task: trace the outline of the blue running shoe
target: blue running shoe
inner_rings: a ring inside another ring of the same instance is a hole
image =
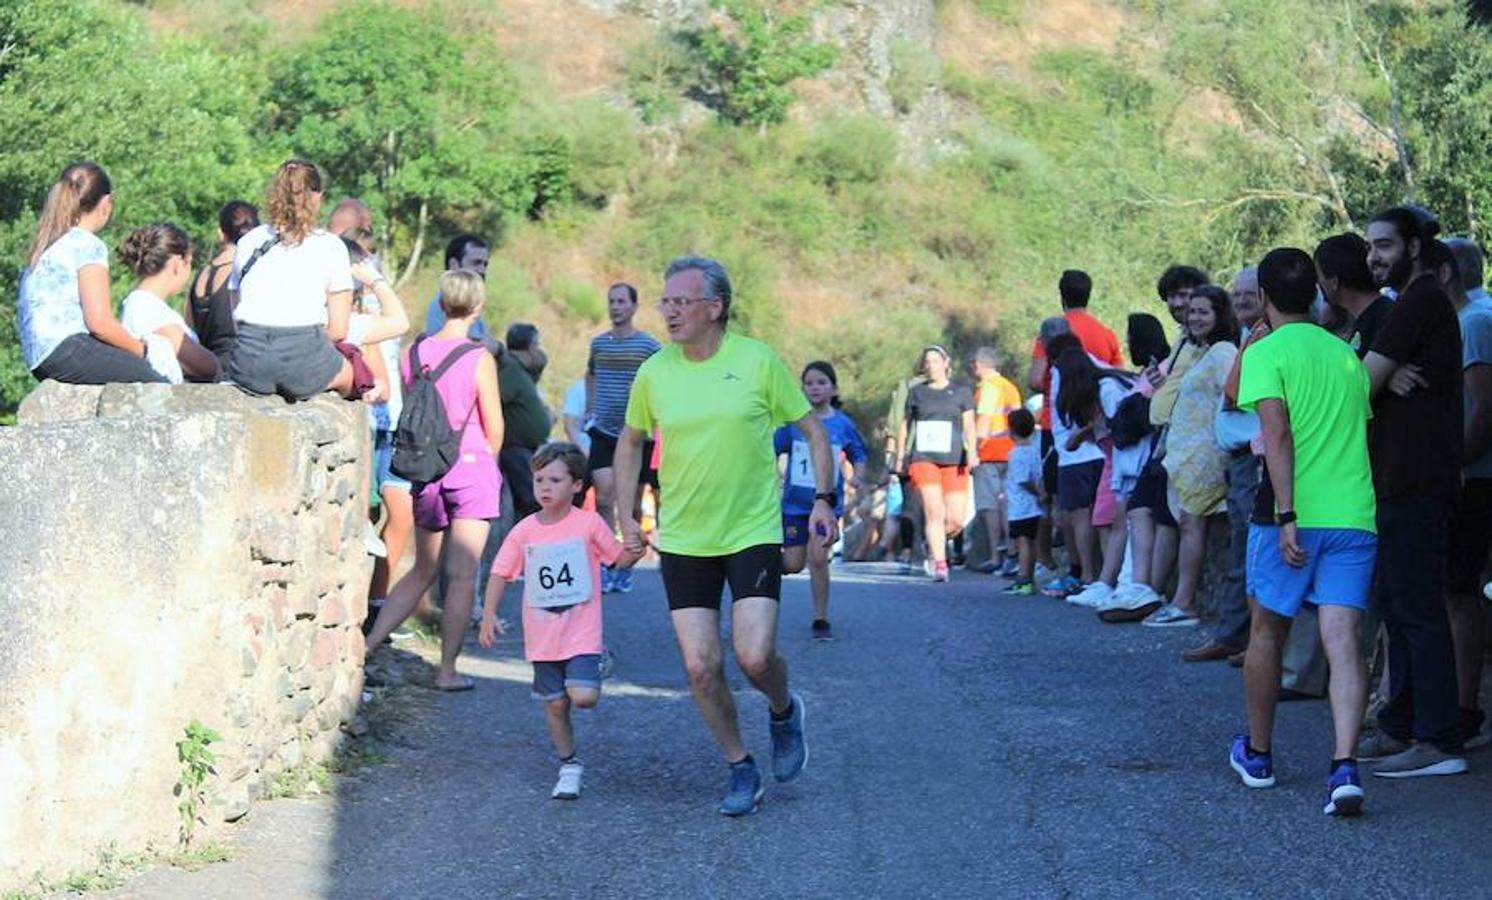
[[[612,591],[623,594],[629,594],[633,588],[631,569],[613,569],[612,576]]]
[[[791,696],[793,709],[789,718],[781,721],[770,719],[770,733],[772,748],[772,770],[775,779],[780,782],[791,781],[800,774],[808,759],[808,749],[804,735],[805,708],[802,696],[794,692]]]
[[[1238,775],[1244,784],[1251,788],[1269,788],[1274,786],[1275,782],[1272,766],[1272,754],[1266,753],[1253,755],[1248,752],[1248,734],[1234,736],[1230,751],[1230,766]]]
[[[734,817],[749,815],[756,812],[764,795],[764,789],[754,759],[748,755],[745,759],[730,766],[731,775],[728,793],[719,806],[719,812],[724,815]]]
[[[601,568],[601,592],[604,594],[612,593],[615,589],[615,580],[616,570],[612,567],[603,565]]]
[[[1356,816],[1361,814],[1364,801],[1364,793],[1359,775],[1357,763],[1353,761],[1348,761],[1335,766],[1327,781],[1328,795],[1323,811],[1328,815],[1342,817]]]
[[[1049,597],[1063,598],[1081,591],[1083,586],[1080,581],[1069,574],[1063,574],[1051,581],[1042,589],[1042,593]]]

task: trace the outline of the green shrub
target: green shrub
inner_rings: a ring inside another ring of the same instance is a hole
[[[881,122],[870,116],[840,116],[823,121],[816,126],[809,141],[805,163],[814,178],[825,185],[875,183],[885,178],[893,167],[897,154],[897,139],[895,134]]]
[[[556,300],[567,315],[581,319],[587,322],[596,322],[606,317],[607,308],[606,299],[602,291],[596,286],[587,282],[563,277],[555,278],[548,293]]]

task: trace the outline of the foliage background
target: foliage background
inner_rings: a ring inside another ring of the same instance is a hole
[[[217,206],[233,197],[258,198],[276,163],[294,152],[318,160],[332,176],[329,200],[354,193],[373,205],[384,256],[418,314],[432,290],[445,239],[474,228],[495,239],[488,316],[501,328],[519,318],[539,323],[554,362],[543,386],[555,401],[581,369],[584,341],[601,326],[605,285],[622,278],[654,296],[662,264],[686,250],[720,256],[737,282],[742,327],[775,343],[792,365],[823,356],[837,363],[851,410],[873,416],[924,342],[996,343],[1019,370],[1036,320],[1054,310],[1056,276],[1071,265],[1091,271],[1098,286],[1093,310],[1122,332],[1126,312],[1158,309],[1153,278],[1169,262],[1193,262],[1223,277],[1278,242],[1303,243],[1358,224],[1377,206],[1411,197],[1436,209],[1450,230],[1479,235],[1492,208],[1492,36],[1458,1],[1439,0],[931,0],[935,40],[897,39],[882,61],[834,40],[821,23],[850,5],[829,0],[713,0],[707,13],[681,20],[647,18],[639,1],[612,15],[588,3],[536,0],[406,2],[291,0],[14,0],[0,5],[0,416],[33,384],[21,364],[13,314],[21,264],[45,189],[66,161],[88,157],[104,165],[115,181],[118,214],[103,238],[114,247],[132,227],[168,218],[186,226],[210,252]],[[890,107],[877,109],[859,89],[872,72]],[[949,112],[930,124],[916,114],[931,97]]]

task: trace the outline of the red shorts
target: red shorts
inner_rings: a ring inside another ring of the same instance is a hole
[[[501,481],[495,456],[485,452],[463,452],[451,469],[439,481],[422,486],[414,498],[414,517],[416,526],[427,531],[444,531],[455,518],[489,520],[501,514]]]
[[[914,461],[908,467],[908,474],[914,486],[921,488],[940,485],[944,495],[966,493],[970,490],[970,479],[968,471],[962,466],[955,465],[941,466],[927,461]]]

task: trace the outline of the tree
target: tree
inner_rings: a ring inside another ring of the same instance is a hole
[[[371,205],[380,228],[380,252],[399,282],[407,280],[418,265],[432,219],[457,215],[471,209],[526,211],[533,203],[533,191],[518,155],[503,146],[503,129],[512,94],[503,69],[483,45],[459,43],[438,15],[399,8],[381,0],[361,0],[339,6],[321,34],[289,55],[269,89],[271,126],[285,135],[293,150],[325,167],[337,192],[356,194]]]
[[[763,127],[784,121],[795,96],[790,83],[822,73],[832,66],[838,54],[833,47],[812,41],[809,31],[811,22],[808,14],[784,12],[783,4],[769,0],[712,0],[712,7],[727,16],[728,26],[715,24],[685,37],[701,67],[700,80],[694,91],[702,101],[716,109],[720,116],[733,124]]]

